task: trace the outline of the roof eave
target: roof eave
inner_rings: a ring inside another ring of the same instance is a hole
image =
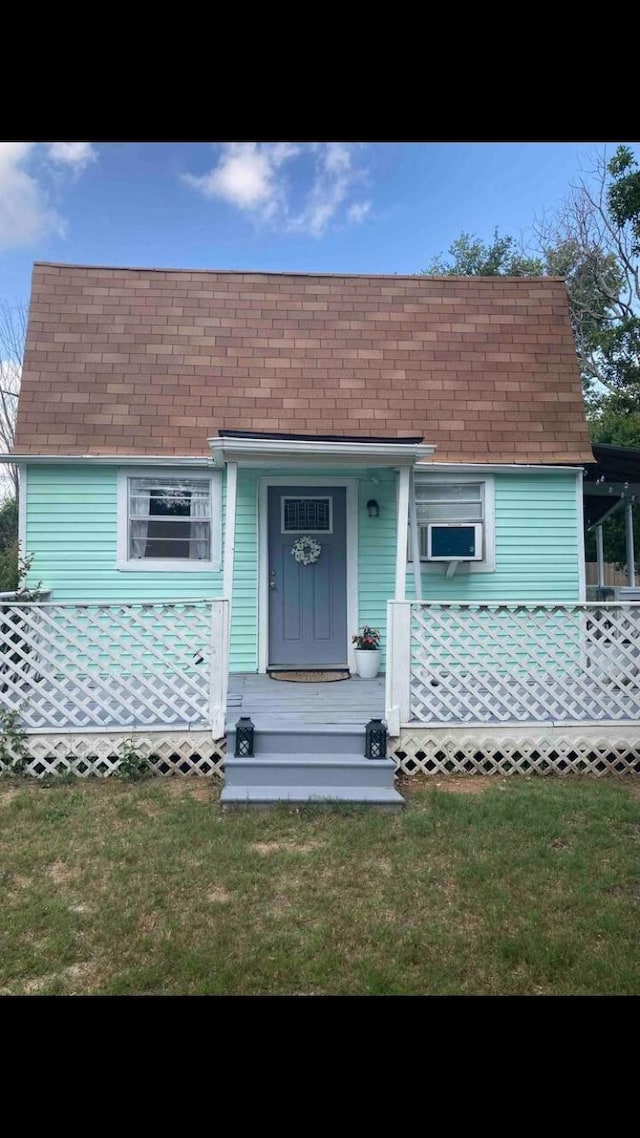
[[[188,467],[212,467],[212,456],[180,456],[144,454],[131,455],[123,453],[103,454],[17,453],[10,454],[0,454],[0,463],[20,465],[25,463],[34,464],[83,464],[116,465],[167,466]]]

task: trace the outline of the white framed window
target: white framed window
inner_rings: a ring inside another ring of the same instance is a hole
[[[219,472],[182,471],[171,468],[153,468],[146,470],[134,469],[118,471],[118,542],[117,569],[124,570],[216,571],[220,569],[221,547],[221,485]]]
[[[461,527],[460,532],[468,533],[473,529],[475,536],[474,546],[482,555],[473,560],[461,561],[458,572],[493,572],[495,568],[495,484],[492,475],[480,478],[476,475],[459,474],[443,475],[435,474],[431,475],[415,474],[416,509],[420,555],[424,571],[442,573],[442,564],[429,559],[429,543],[433,540],[434,526],[447,527]],[[445,529],[436,530],[441,536]],[[409,560],[413,559],[409,547]]]

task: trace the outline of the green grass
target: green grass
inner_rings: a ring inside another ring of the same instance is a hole
[[[469,794],[470,779],[439,786],[415,779],[407,789],[408,809],[400,816],[355,810],[222,814],[216,786],[204,780],[156,779],[131,785],[113,780],[46,787],[24,781],[0,780],[0,989],[5,993],[121,993],[544,994],[640,993],[640,797],[633,781],[510,777],[475,781]]]

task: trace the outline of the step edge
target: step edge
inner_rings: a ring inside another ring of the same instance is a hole
[[[361,726],[348,723],[342,724],[296,726],[268,727],[261,727],[255,723],[254,735],[272,735],[276,734],[289,735],[336,735],[340,734],[351,735],[364,735],[366,723]],[[236,728],[235,724],[225,729],[227,734],[235,734]]]
[[[231,756],[225,759],[225,766],[243,769],[250,769],[257,766],[263,769],[269,766],[290,767],[304,766],[305,768],[315,766],[336,767],[352,767],[370,770],[396,768],[396,763],[390,758],[372,760],[362,757],[352,756],[348,753],[328,757],[321,754],[300,752],[297,756],[288,755],[284,756],[273,754],[268,754],[251,758],[242,758]]]
[[[300,786],[293,784],[288,787],[268,784],[263,786],[259,785],[251,785],[240,788],[226,788],[221,792],[220,801],[234,800],[245,801],[250,799],[269,801],[280,800],[285,801],[294,793],[296,797],[319,798],[329,800],[397,802],[404,804],[404,798],[393,788],[385,788],[318,786]],[[289,797],[283,792],[289,791]]]

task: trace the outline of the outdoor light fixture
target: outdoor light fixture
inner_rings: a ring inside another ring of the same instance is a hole
[[[254,725],[250,717],[240,717],[236,724],[235,757],[245,758],[254,756]]]
[[[380,508],[378,502],[374,499],[370,499],[367,503],[368,516],[372,518],[377,518],[380,512]]]
[[[387,747],[387,731],[382,719],[371,719],[365,729],[365,758],[372,759],[385,759]]]

